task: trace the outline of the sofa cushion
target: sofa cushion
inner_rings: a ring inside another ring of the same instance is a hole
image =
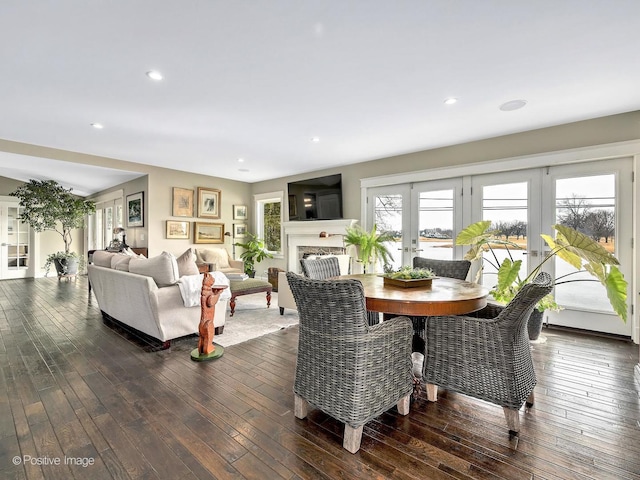
[[[111,261],[112,257],[116,255],[116,253],[103,250],[96,250],[92,255],[92,263],[98,266],[102,267],[111,268]]]
[[[116,254],[111,257],[111,268],[116,270],[125,271],[129,271],[129,263],[132,257],[132,256],[125,254]]]
[[[180,278],[181,277],[187,275],[198,275],[199,271],[198,267],[196,263],[196,256],[192,248],[188,248],[183,254],[176,258]]]
[[[202,263],[212,263],[216,265],[216,269],[229,268],[229,255],[226,249],[220,248],[210,248],[212,249],[195,250],[198,257],[198,261]]]
[[[152,277],[157,285],[161,287],[175,284],[179,278],[179,273],[176,258],[173,254],[164,251],[160,255],[146,259],[147,258],[132,257],[129,263],[129,272]]]

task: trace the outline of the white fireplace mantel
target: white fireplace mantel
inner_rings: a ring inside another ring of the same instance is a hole
[[[299,273],[298,256],[298,247],[344,247],[344,242],[343,238],[346,233],[346,228],[356,224],[358,220],[352,219],[333,220],[297,221],[283,223],[283,228],[287,244],[287,270],[293,271]],[[321,233],[326,236],[320,237]]]

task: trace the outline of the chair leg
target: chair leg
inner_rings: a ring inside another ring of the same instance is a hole
[[[428,401],[435,402],[437,401],[437,394],[438,386],[433,384],[426,384],[426,389],[427,397]]]
[[[530,408],[533,406],[534,402],[534,392],[532,391],[527,398],[525,403],[526,407],[526,408]]]
[[[507,407],[503,407],[503,409],[508,428],[509,428],[509,436],[517,436],[519,432],[520,428],[519,415],[519,410],[517,409]]]
[[[298,395],[294,393],[294,414],[296,418],[302,419],[306,418],[308,411],[309,404],[305,399]]]
[[[399,413],[404,416],[405,415],[409,414],[410,408],[410,404],[411,394],[401,398],[397,403],[397,408]]]
[[[343,448],[350,452],[355,454],[359,450],[363,431],[363,425],[359,426],[361,427],[354,428],[347,424],[345,424],[345,427],[343,443]]]

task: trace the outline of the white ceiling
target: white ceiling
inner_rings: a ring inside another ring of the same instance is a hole
[[[0,11],[0,138],[251,182],[640,109],[640,1],[636,0],[483,0],[315,0],[259,0],[240,2],[205,0],[65,0],[47,1],[1,0]],[[498,108],[503,102],[524,98],[528,103],[520,110],[505,112]],[[90,182],[109,178],[104,170],[87,178],[80,185],[84,190],[101,189]],[[16,158],[0,154],[0,175],[14,177],[2,169],[15,164]],[[166,79],[155,83],[144,74],[153,68],[162,72]],[[50,179],[65,172],[62,164],[46,170]],[[442,103],[450,95],[460,99],[454,106]],[[104,124],[102,131],[90,127],[92,121]],[[21,161],[24,171],[34,159]]]

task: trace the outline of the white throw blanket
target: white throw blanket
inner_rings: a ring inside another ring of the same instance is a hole
[[[199,306],[201,302],[201,293],[204,274],[199,274],[195,275],[184,275],[177,281],[185,307]],[[214,285],[225,285],[229,287],[229,281],[223,273],[215,271],[210,273],[214,278]],[[227,299],[231,298],[230,288],[227,288],[221,292],[220,299]]]

